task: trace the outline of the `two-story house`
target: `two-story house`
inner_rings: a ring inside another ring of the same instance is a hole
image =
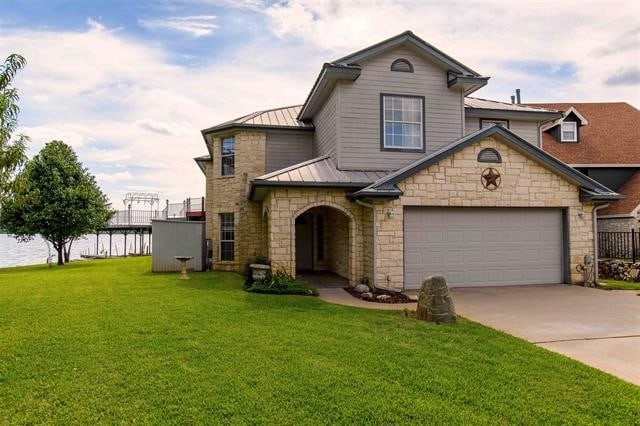
[[[625,196],[625,198],[617,201],[611,201],[607,207],[598,211],[598,230],[603,231],[628,231],[632,228],[638,230],[640,219],[640,111],[628,103],[622,102],[605,102],[601,103],[559,103],[535,104],[535,106],[554,109],[563,113],[562,117],[542,125],[541,148],[609,188]]]
[[[397,290],[418,288],[425,275],[443,274],[452,286],[469,286],[580,282],[583,276],[576,269],[586,255],[593,255],[593,215],[595,206],[619,195],[539,149],[542,124],[563,116],[555,110],[472,98],[467,96],[487,84],[487,78],[409,32],[404,33],[323,65],[303,105],[256,112],[201,131],[210,155],[196,159],[206,176],[207,236],[212,242],[214,269],[239,271],[255,255],[267,256],[274,266],[294,274],[300,271],[330,271],[348,279],[352,286],[366,276],[377,288]]]

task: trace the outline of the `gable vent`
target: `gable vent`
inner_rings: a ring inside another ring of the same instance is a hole
[[[405,59],[399,58],[401,59],[396,59],[391,65],[390,69],[392,71],[413,73],[414,71],[412,64],[407,60]]]
[[[501,157],[498,151],[493,148],[485,148],[480,151],[477,158],[478,162],[487,163],[501,163]]]

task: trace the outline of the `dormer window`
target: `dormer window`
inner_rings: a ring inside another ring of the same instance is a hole
[[[413,73],[414,71],[412,64],[407,60],[402,58],[398,59],[396,59],[391,65],[390,69],[392,70],[390,71],[404,72]]]
[[[561,142],[577,142],[577,122],[570,122],[568,121],[561,124]]]

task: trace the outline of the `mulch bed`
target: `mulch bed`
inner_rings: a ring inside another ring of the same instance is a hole
[[[369,299],[360,298],[361,294],[357,292],[351,287],[345,287],[344,290],[356,298],[367,302],[378,303],[390,304],[407,303],[415,303],[415,301],[411,300],[407,295],[400,293],[377,290],[373,292],[373,298]],[[384,300],[378,300],[376,297],[383,294],[391,297]]]

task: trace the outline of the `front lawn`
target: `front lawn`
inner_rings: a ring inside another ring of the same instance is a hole
[[[619,290],[640,290],[640,283],[636,282],[629,282],[616,280],[606,279],[600,279],[599,282],[599,287],[604,289]]]
[[[52,269],[42,266],[0,270],[0,423],[48,423],[67,424],[110,423],[246,423],[311,424],[317,423],[522,424],[558,423],[573,424],[615,423],[631,425],[640,421],[640,388],[564,357],[466,320],[452,326],[426,324],[398,312],[363,310],[328,304],[312,297],[263,295],[241,291],[242,277],[231,273],[193,273],[191,281],[180,281],[177,274],[150,274],[150,258],[77,262]]]

